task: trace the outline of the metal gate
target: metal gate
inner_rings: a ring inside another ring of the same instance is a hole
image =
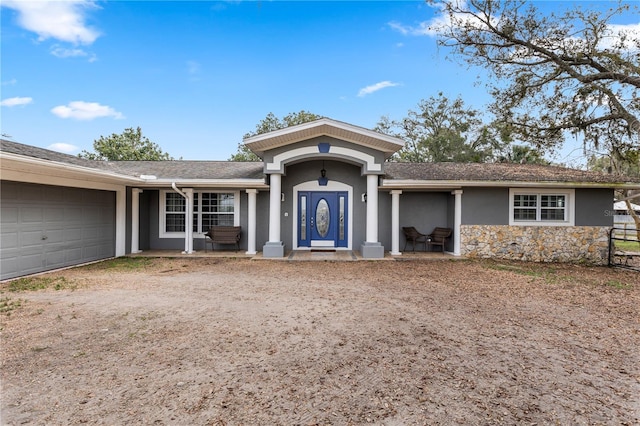
[[[640,271],[640,240],[637,228],[625,227],[613,227],[609,234],[609,258],[608,262],[609,266],[620,267]]]

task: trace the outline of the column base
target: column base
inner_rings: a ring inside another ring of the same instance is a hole
[[[361,254],[364,259],[380,259],[384,258],[384,247],[378,242],[364,242],[361,246]]]
[[[263,258],[280,258],[284,257],[284,244],[281,242],[267,242],[263,247]]]

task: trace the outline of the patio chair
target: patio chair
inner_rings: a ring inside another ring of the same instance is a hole
[[[438,246],[438,245],[442,247],[442,252],[444,255],[444,251],[446,242],[450,237],[453,231],[449,228],[436,227],[431,234],[427,235],[427,241],[428,242],[424,243],[429,245],[429,247],[434,246]]]
[[[415,251],[415,247],[417,243],[424,243],[426,252],[427,235],[421,233],[414,227],[402,227],[405,237],[405,245],[403,251],[406,250],[407,244],[411,241],[413,248],[414,253]]]

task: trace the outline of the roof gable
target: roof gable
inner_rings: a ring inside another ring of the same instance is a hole
[[[383,152],[387,158],[404,146],[403,140],[360,127],[327,118],[317,120],[258,135],[245,139],[244,143],[252,152],[261,157],[265,151],[293,144],[301,141],[323,136],[329,136]]]

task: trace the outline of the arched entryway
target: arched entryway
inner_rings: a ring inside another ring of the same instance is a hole
[[[294,193],[293,238],[292,245],[295,250],[317,248],[319,247],[352,250],[353,220],[353,187],[342,182],[330,181],[322,186],[316,181],[307,181],[294,186]]]

